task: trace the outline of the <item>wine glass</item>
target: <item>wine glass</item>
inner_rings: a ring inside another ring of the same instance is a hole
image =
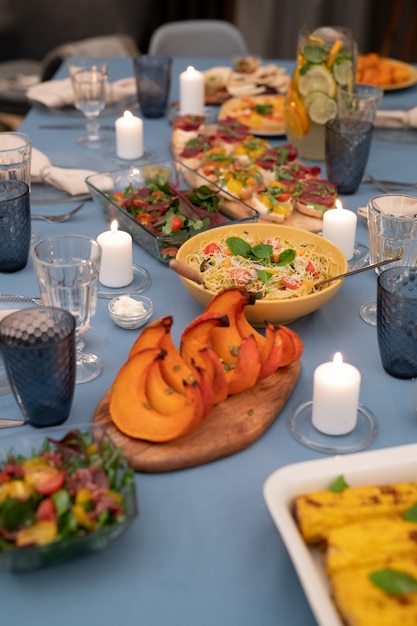
[[[95,355],[84,352],[84,343],[80,336],[83,331],[88,330],[91,317],[95,314],[97,301],[98,284],[101,255],[101,249],[97,241],[84,236],[74,235],[61,235],[44,239],[40,241],[33,247],[32,256],[43,303],[50,306],[60,307],[71,312],[76,320],[76,383],[88,382],[96,378],[102,370],[101,360]]]
[[[387,194],[372,198],[367,204],[368,214],[367,219],[370,263],[387,260],[387,264],[374,268],[378,275],[394,263],[389,259],[400,257],[394,264],[412,266],[417,264],[417,220],[415,216],[417,212],[417,197],[400,194]],[[360,316],[366,323],[376,326],[377,312],[377,305],[375,300],[363,304],[360,309]]]
[[[74,93],[75,107],[83,113],[87,120],[86,125],[87,135],[79,138],[77,142],[85,144],[88,147],[98,148],[107,143],[108,139],[99,133],[100,125],[98,118],[101,112],[105,108],[106,100],[107,73],[96,66],[91,66],[72,72],[71,77],[72,85]]]

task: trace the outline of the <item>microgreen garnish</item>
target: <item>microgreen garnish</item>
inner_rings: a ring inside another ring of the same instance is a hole
[[[335,493],[340,493],[344,491],[348,486],[343,475],[340,475],[332,482],[329,488],[329,490]]]

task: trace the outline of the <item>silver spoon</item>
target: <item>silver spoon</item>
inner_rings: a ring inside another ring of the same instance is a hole
[[[70,211],[66,213],[58,215],[44,215],[31,213],[31,219],[38,220],[42,220],[46,222],[53,223],[60,223],[64,222],[68,220],[76,214],[84,205],[84,203],[82,203]]]

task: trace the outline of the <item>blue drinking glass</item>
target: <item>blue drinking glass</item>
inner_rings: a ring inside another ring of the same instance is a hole
[[[67,310],[51,307],[34,307],[17,311],[6,316],[0,323],[0,348],[4,361],[9,382],[17,402],[26,422],[36,427],[47,427],[61,424],[68,418],[72,404],[75,382],[75,318]]]
[[[12,179],[0,181],[0,272],[9,273],[18,271],[22,269],[26,266],[29,255],[31,239],[31,221],[30,208],[29,187],[25,182]]]
[[[383,367],[392,376],[405,379],[411,379],[417,377],[417,267],[398,266],[387,269],[378,276],[377,301],[377,332],[379,349]]]

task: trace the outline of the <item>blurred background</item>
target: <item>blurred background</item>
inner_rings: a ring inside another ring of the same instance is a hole
[[[54,48],[68,42],[110,34],[126,34],[132,36],[141,52],[146,52],[152,32],[163,22],[187,19],[224,19],[232,22],[240,28],[249,45],[252,53],[268,58],[294,59],[297,34],[302,25],[313,26],[332,24],[350,27],[353,31],[360,52],[385,50],[389,55],[409,61],[417,59],[416,31],[408,33],[417,20],[417,0],[206,0],[87,0],[0,0],[0,61],[15,59],[31,59],[40,60]],[[405,39],[409,33],[411,43],[407,51]]]
[[[51,78],[63,60],[69,56],[132,56],[147,52],[151,37],[157,27],[167,22],[192,19],[217,19],[229,21],[240,29],[251,53],[266,59],[295,59],[298,32],[302,26],[312,28],[322,25],[338,25],[352,29],[360,53],[377,52],[383,55],[409,62],[417,62],[417,0],[87,0],[0,0],[0,130],[16,129],[30,106],[25,94],[28,86]]]

